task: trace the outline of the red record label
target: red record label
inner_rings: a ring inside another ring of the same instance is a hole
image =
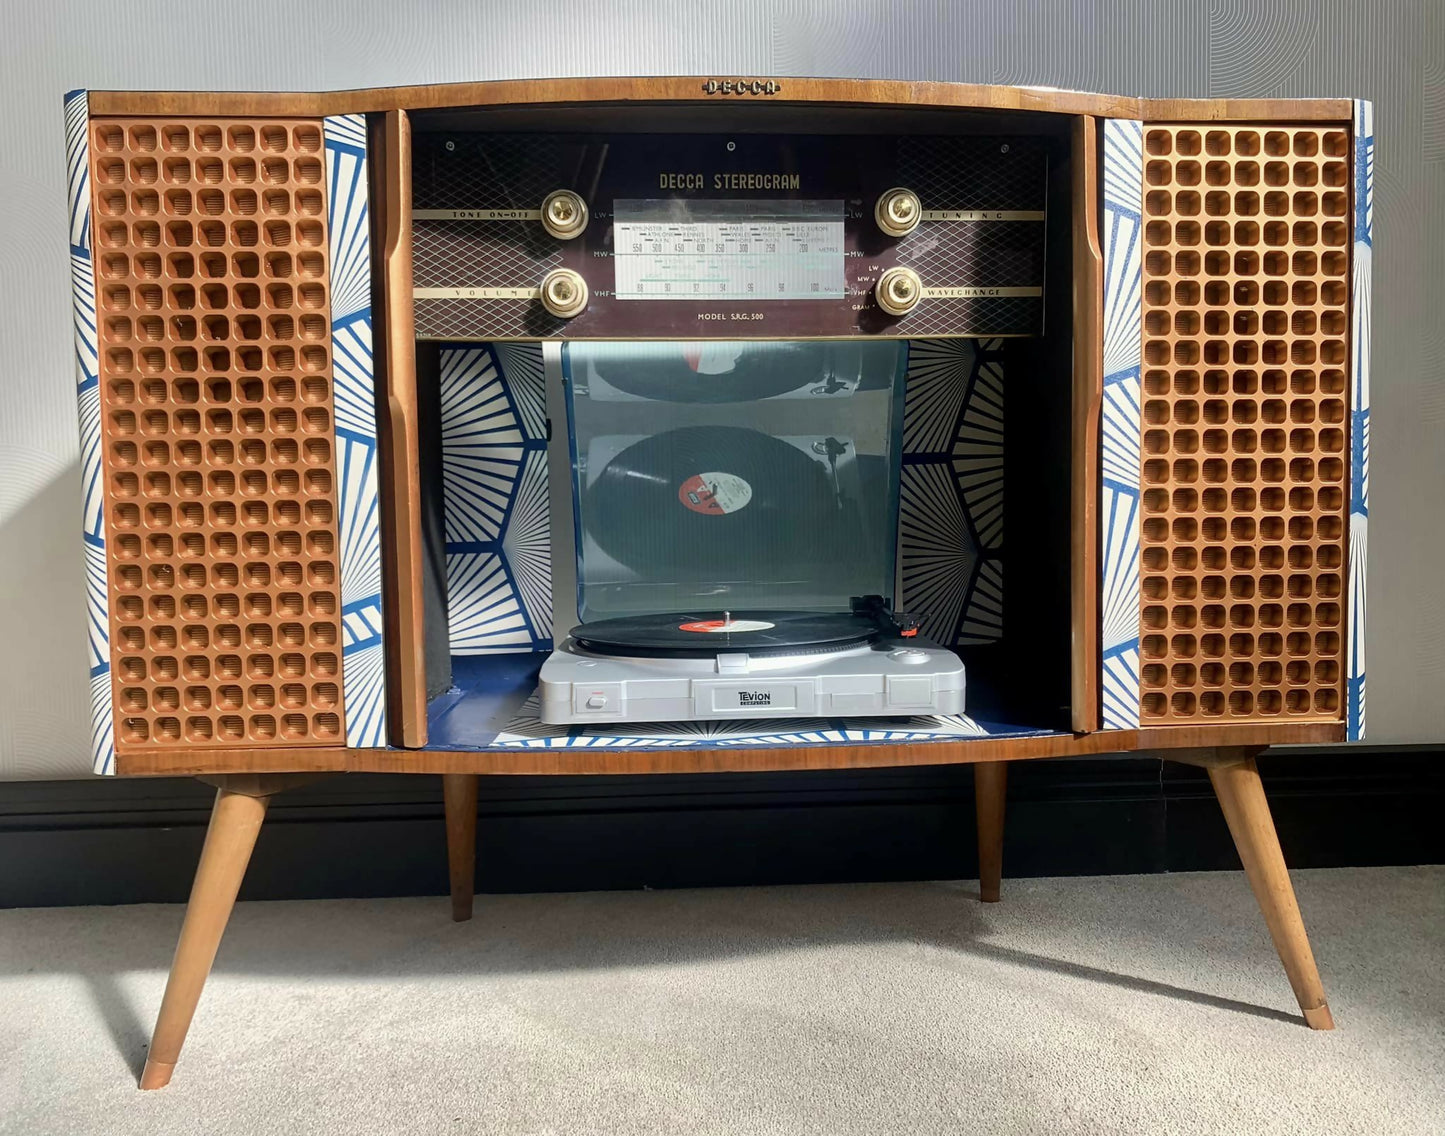
[[[775,623],[759,620],[739,619],[729,620],[717,619],[713,620],[695,621],[679,625],[679,630],[696,633],[735,633],[766,630],[776,627]]]

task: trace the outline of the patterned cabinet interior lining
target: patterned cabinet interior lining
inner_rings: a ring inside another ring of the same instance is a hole
[[[100,400],[114,705],[118,749],[173,745],[320,745],[342,741],[340,595],[324,138],[320,120],[97,119],[89,121]]]
[[[1103,400],[1101,411],[1101,451],[1100,548],[1101,570],[1101,716],[1103,729],[1135,729],[1140,721],[1139,648],[1140,361],[1141,357],[1142,129],[1138,121],[1107,120],[1102,130],[1104,303]]]
[[[441,404],[449,627],[452,654],[469,655],[551,650],[553,636],[544,382],[540,346],[526,343],[448,345],[440,353]],[[896,599],[900,608],[919,617],[924,634],[951,647],[995,642],[1003,635],[1003,383],[1002,340],[910,340],[904,420]]]
[[[441,415],[448,617],[451,653],[461,655],[552,650],[552,586],[544,376],[540,344],[498,344],[447,347],[440,352]]]
[[[923,634],[941,644],[953,647],[994,643],[1004,635],[1003,576],[1004,544],[1004,366],[1001,339],[910,340],[906,382],[895,597],[898,608],[917,617]]]
[[[91,752],[93,772],[104,775],[115,772],[115,747],[108,601],[109,583],[105,513],[105,475],[102,454],[100,397],[92,220],[88,94],[78,89],[65,96],[69,255],[71,273],[77,404],[83,484],[82,529],[86,582],[86,613],[91,711]]]
[[[1349,130],[1325,126],[1144,125],[1142,434],[1141,713],[1145,723],[1291,718],[1339,719],[1342,715],[1349,412],[1351,173]]]
[[[1348,649],[1346,721],[1348,741],[1363,740],[1366,727],[1366,670],[1365,637],[1369,477],[1371,285],[1373,226],[1374,114],[1372,103],[1358,99],[1354,104],[1353,133],[1353,235],[1351,295],[1352,384],[1350,456],[1350,472]]]
[[[385,655],[382,589],[378,430],[372,332],[370,221],[366,121],[362,114],[328,116],[324,121],[326,155],[331,292],[331,344],[336,420],[335,433],[339,512],[344,720],[347,746],[368,748],[386,746]]]

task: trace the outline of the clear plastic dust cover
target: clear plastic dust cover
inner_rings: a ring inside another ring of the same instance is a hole
[[[572,342],[563,346],[577,550],[578,608],[580,621],[695,610],[848,611],[852,597],[893,594],[906,341]]]

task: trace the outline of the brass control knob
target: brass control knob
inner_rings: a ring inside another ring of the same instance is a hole
[[[912,232],[917,226],[922,216],[922,209],[919,197],[912,191],[903,187],[895,187],[884,192],[879,198],[875,206],[875,220],[880,229],[887,234],[896,237],[902,237]]]
[[[543,226],[550,235],[561,240],[569,240],[581,234],[587,225],[589,216],[586,204],[578,194],[569,190],[557,190],[547,196],[543,201],[540,212]]]
[[[587,306],[589,295],[588,287],[581,275],[572,269],[559,268],[549,272],[543,279],[540,287],[542,304],[549,313],[559,318],[569,319],[581,313]]]
[[[874,286],[875,299],[879,307],[890,315],[903,316],[912,310],[922,297],[923,287],[921,279],[913,269],[899,266],[886,269]]]

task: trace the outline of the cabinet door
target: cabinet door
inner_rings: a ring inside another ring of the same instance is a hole
[[[1105,129],[1106,348],[1104,429],[1103,572],[1105,724],[1114,727],[1344,720],[1353,739],[1365,728],[1363,638],[1368,416],[1369,177],[1372,129],[1368,104],[1359,104],[1354,122],[1110,122]]]
[[[96,769],[111,771],[117,755],[162,749],[382,745],[385,728],[365,126],[363,117],[90,116],[84,91],[67,97],[72,259],[85,490],[85,524]]]

